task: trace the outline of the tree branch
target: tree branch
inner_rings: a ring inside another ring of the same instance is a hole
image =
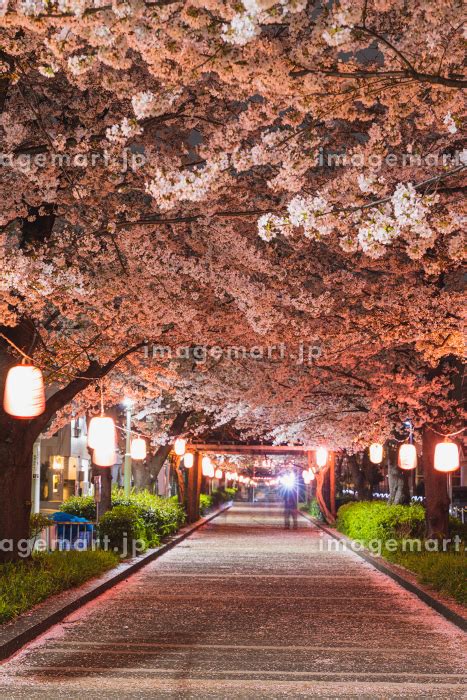
[[[36,418],[32,423],[39,433],[43,431],[54,414],[62,408],[89,385],[89,383],[97,379],[102,379],[124,359],[145,345],[145,340],[136,345],[132,346],[104,365],[93,360],[82,374],[74,379],[67,385],[52,395],[46,402],[46,408],[43,414]]]

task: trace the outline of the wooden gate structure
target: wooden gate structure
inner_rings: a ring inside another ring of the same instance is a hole
[[[315,467],[313,456],[316,449],[308,446],[283,445],[283,446],[220,444],[211,443],[193,443],[186,446],[187,451],[194,452],[194,464],[188,471],[188,481],[185,493],[185,500],[188,522],[195,522],[200,516],[199,506],[202,480],[202,472],[201,468],[202,458],[205,454],[228,454],[256,456],[306,454],[308,467],[314,467],[316,486],[316,497],[319,507],[329,525],[335,522],[336,512],[335,489],[335,452],[329,452],[326,465],[319,469]]]

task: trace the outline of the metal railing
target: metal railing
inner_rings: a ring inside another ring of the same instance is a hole
[[[79,550],[94,549],[96,546],[96,532],[95,523],[90,522],[86,523],[81,523],[73,521],[67,521],[54,523],[42,529],[41,532],[31,539],[31,544],[34,551],[58,551]]]
[[[467,522],[467,506],[451,506],[450,509],[450,515],[458,519],[464,524]]]

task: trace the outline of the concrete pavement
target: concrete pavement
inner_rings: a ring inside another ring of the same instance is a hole
[[[327,551],[328,536],[301,518],[298,531],[283,531],[281,509],[276,505],[237,504],[163,556],[63,621],[0,668],[0,692],[4,698],[184,698],[292,698],[311,697],[334,698],[460,698],[466,693],[465,635],[411,594],[351,552]]]

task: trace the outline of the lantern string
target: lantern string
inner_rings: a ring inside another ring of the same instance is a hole
[[[2,333],[0,333],[0,337],[1,337],[15,349],[19,354],[23,356],[23,358],[32,362],[32,358],[23,351],[10,339],[5,335]]]
[[[150,435],[134,430],[125,428],[125,427],[120,426],[116,425],[116,428],[121,431],[125,433],[128,433],[144,437],[150,440],[152,439]]]
[[[437,431],[432,428],[431,429],[434,433],[441,436],[446,438],[449,437],[453,437],[462,433],[466,430],[466,426],[457,431],[445,434]]]
[[[101,379],[99,380],[100,394],[101,414],[102,415],[104,415],[104,399],[103,384],[103,380]]]

